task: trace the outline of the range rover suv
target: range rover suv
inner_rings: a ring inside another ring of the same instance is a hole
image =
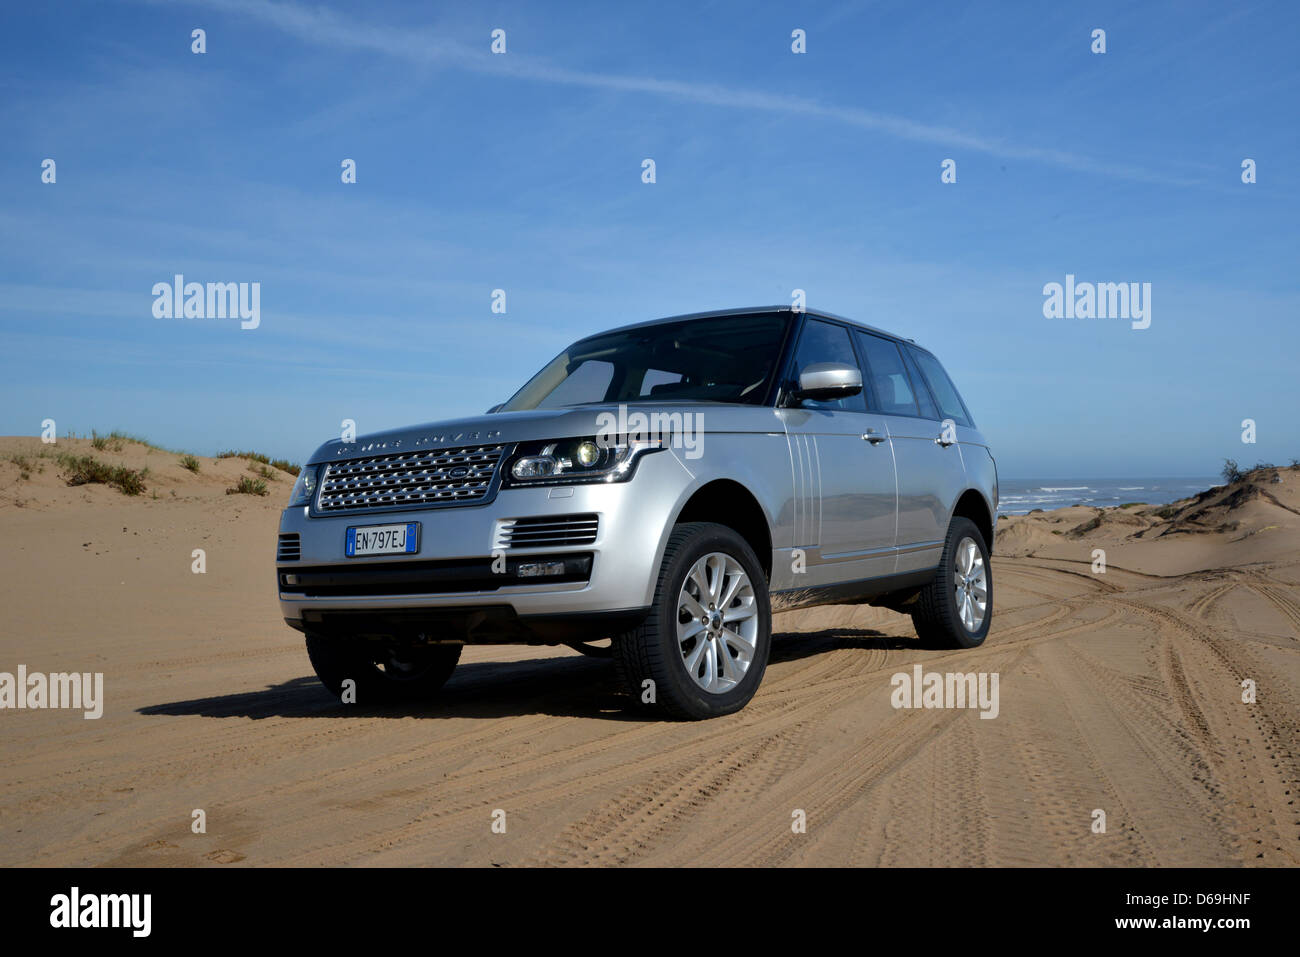
[[[301,471],[280,523],[277,563],[279,597],[286,623],[303,632],[316,674],[333,693],[362,705],[429,696],[449,678],[466,643],[566,644],[588,653],[610,655],[635,704],[678,718],[704,718],[738,711],[754,696],[768,662],[773,612],[821,603],[871,603],[911,614],[919,639],[931,646],[970,648],[984,641],[992,616],[991,552],[998,496],[995,462],[963,400],[935,356],[908,340],[832,315],[786,306],[701,313],[624,327],[579,340],[546,365],[509,400],[479,417],[421,425],[321,445]]]

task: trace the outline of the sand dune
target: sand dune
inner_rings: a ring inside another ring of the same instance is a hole
[[[922,651],[905,616],[867,607],[832,606],[779,615],[773,660],[758,696],[740,715],[695,724],[650,722],[628,711],[606,664],[561,649],[469,648],[440,702],[416,709],[360,710],[339,705],[313,679],[299,636],[280,622],[272,575],[276,522],[292,476],[270,479],[268,497],[225,494],[250,468],[246,459],[202,459],[195,475],[174,454],[131,443],[107,453],[64,439],[55,448],[149,471],[139,497],[102,485],[67,486],[65,472],[36,439],[0,439],[0,525],[5,618],[0,635],[0,670],[104,672],[106,707],[99,721],[71,711],[6,711],[0,770],[0,863],[49,865],[422,864],[1297,865],[1300,857],[1300,472],[1253,473],[1246,481],[1167,508],[1075,509],[1003,519],[994,561],[996,622],[985,646],[969,652]],[[894,710],[890,677],[920,664],[926,671],[999,673],[1001,713],[991,721],[970,710]],[[207,833],[191,833],[192,810],[206,811]],[[507,833],[491,833],[493,810],[506,811]],[[193,549],[205,550],[206,574],[192,573]],[[1256,682],[1256,703],[1241,702],[1243,679]],[[1106,833],[1092,833],[1094,809],[1106,811]],[[794,811],[806,812],[807,833],[791,831]],[[1106,573],[1093,572],[1094,549],[1105,550]]]

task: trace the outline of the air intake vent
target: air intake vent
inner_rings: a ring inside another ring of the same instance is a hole
[[[301,556],[300,537],[298,533],[280,534],[278,538],[277,562],[298,561]]]
[[[514,549],[552,547],[570,545],[589,545],[595,542],[598,529],[598,516],[593,513],[516,519],[503,522],[498,533],[497,548]]]

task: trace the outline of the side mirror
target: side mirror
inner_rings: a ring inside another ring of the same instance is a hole
[[[857,368],[842,363],[824,362],[810,364],[801,371],[795,396],[800,399],[831,400],[857,394],[862,391],[863,385],[861,374]]]
[[[491,414],[495,413],[500,410],[504,403],[499,403],[487,409],[485,414]]]

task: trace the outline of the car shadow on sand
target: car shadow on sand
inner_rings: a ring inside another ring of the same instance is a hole
[[[637,710],[616,679],[611,662],[603,659],[576,656],[540,658],[509,662],[462,662],[434,701],[371,707],[341,704],[314,676],[303,676],[258,690],[152,705],[137,710],[147,716],[189,716],[261,719],[279,717],[350,718],[363,717],[412,718],[496,718],[534,714],[627,721],[662,720]],[[843,649],[898,649],[916,646],[915,640],[864,629],[846,628],[803,633],[775,634],[769,663],[778,664]]]

